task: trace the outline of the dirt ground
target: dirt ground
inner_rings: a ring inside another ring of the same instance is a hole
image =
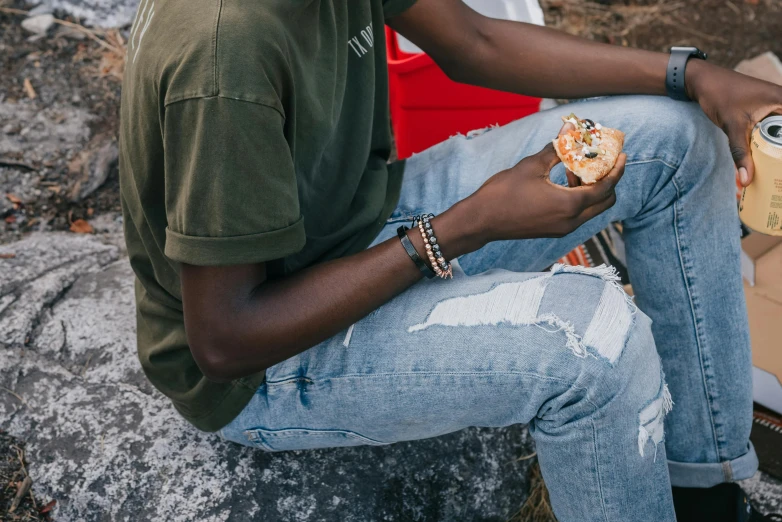
[[[707,52],[711,61],[727,67],[734,67],[742,60],[770,50],[782,57],[782,2],[777,0],[541,0],[547,25],[561,29],[573,34],[609,43],[665,52],[672,46],[694,45]]]
[[[8,9],[29,9],[22,1],[0,0],[0,244],[17,240],[27,232],[71,229],[88,232],[110,221],[116,225],[120,222],[116,149],[123,47],[128,28],[88,32],[57,23],[45,35],[36,38],[20,26],[25,17]],[[664,51],[672,45],[696,45],[709,52],[710,60],[731,68],[742,60],[770,50],[782,57],[782,1],[772,0],[540,0],[548,25],[578,35],[614,44]],[[27,495],[14,516],[6,511],[25,474],[17,449],[21,444],[0,432],[0,520],[44,520],[41,503]],[[78,25],[79,20],[57,11],[55,17]]]
[[[97,190],[83,197],[71,196],[82,178],[82,165],[88,157],[94,157],[105,144],[116,140],[122,63],[115,55],[82,33],[63,26],[56,26],[44,37],[31,41],[31,35],[20,26],[23,16],[0,12],[0,200],[0,243],[12,241],[29,231],[67,229],[74,220],[120,210],[116,162],[110,162],[106,179]],[[5,7],[25,8],[20,2]],[[78,21],[57,12],[63,20]]]
[[[27,473],[24,449],[24,444],[0,431],[0,521],[7,522],[41,522],[50,520],[49,512],[55,504],[42,504],[36,500],[29,490],[30,481],[25,482]]]

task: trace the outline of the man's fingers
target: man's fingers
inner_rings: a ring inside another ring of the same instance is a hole
[[[568,186],[572,188],[575,187],[581,186],[581,179],[569,170],[566,169],[566,173],[568,184]]]
[[[738,170],[739,180],[742,186],[746,187],[751,183],[754,176],[754,165],[750,151],[750,145],[751,127],[744,126],[740,129],[731,129],[728,133],[731,153],[735,164]]]
[[[581,225],[609,209],[616,203],[616,193],[612,191],[609,196],[600,202],[587,208],[579,215],[578,219]]]
[[[610,172],[604,177],[592,185],[586,185],[579,188],[578,190],[583,192],[583,197],[584,207],[588,208],[594,205],[598,205],[613,195],[615,187],[624,173],[626,162],[626,154],[621,153],[618,158],[616,163]]]
[[[542,172],[540,173],[542,177],[547,177],[552,168],[561,161],[554,148],[553,143],[549,143],[539,152],[534,156],[541,162]]]
[[[544,165],[546,177],[552,168],[561,161],[555,150],[553,143],[548,143],[536,156],[541,159]],[[565,123],[558,133],[558,136],[566,133],[566,132],[575,128],[572,123]]]

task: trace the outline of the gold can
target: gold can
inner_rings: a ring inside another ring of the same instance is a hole
[[[757,125],[752,134],[751,141],[752,155],[755,167],[754,180],[749,186],[743,189],[739,209],[740,218],[743,223],[754,231],[769,235],[782,236],[782,116],[773,116],[767,118]]]

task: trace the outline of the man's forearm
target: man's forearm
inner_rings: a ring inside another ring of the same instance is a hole
[[[239,296],[216,307],[192,307],[185,310],[186,329],[193,354],[202,370],[210,379],[227,381],[258,372],[295,355],[335,335],[385,303],[420,279],[421,273],[404,250],[397,238],[392,238],[372,248],[351,256],[317,265],[280,280],[264,282],[265,276],[255,276],[259,282],[251,283],[254,276],[235,272],[233,277],[222,277],[220,267],[190,267],[183,272],[183,278],[200,278],[196,280],[183,280],[183,297],[186,302],[211,303],[225,295]],[[483,246],[473,232],[469,203],[461,202],[432,221],[442,245],[444,255],[451,259]],[[423,240],[417,230],[407,233],[417,250],[423,256]],[[255,269],[248,265],[243,270],[251,272]]]
[[[554,98],[577,98],[613,94],[665,94],[665,79],[668,54],[603,44],[572,36],[557,30],[524,23],[476,17],[474,41],[475,49],[461,56],[439,57],[438,63],[451,78],[461,82],[527,95]]]

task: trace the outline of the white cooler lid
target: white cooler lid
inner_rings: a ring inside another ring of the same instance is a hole
[[[463,0],[463,2],[476,11],[487,17],[531,23],[542,26],[545,25],[544,20],[543,12],[537,0]],[[421,49],[401,35],[397,34],[397,41],[400,50],[406,53],[423,53]]]

